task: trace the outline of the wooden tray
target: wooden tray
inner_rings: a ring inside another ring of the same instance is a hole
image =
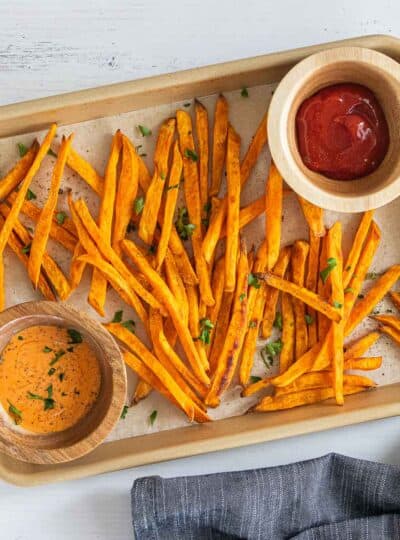
[[[219,420],[206,425],[188,427],[128,438],[106,443],[85,457],[69,463],[51,466],[29,465],[0,454],[0,478],[14,484],[27,486],[82,477],[150,463],[267,441],[396,415],[400,413],[400,383],[383,386],[377,391],[351,396],[342,408],[321,404],[264,415],[250,415]],[[400,57],[400,40],[386,36],[368,36],[273,54],[160,76],[11,105],[0,107],[0,138],[45,128],[55,120],[60,126],[156,106],[194,97],[235,90],[242,88],[278,82],[293,65],[310,54],[328,48],[346,45],[359,46],[375,49],[399,61]]]

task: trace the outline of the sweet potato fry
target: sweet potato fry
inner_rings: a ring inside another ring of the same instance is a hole
[[[169,242],[169,246],[175,258],[176,263],[178,267],[183,280],[185,284],[196,285],[198,284],[198,279],[190,261],[188,254],[184,247],[174,225],[172,228]]]
[[[248,266],[247,252],[244,244],[242,241],[240,249],[239,259],[237,267],[237,284],[234,295],[233,310],[226,337],[211,384],[210,388],[205,401],[207,405],[214,407],[219,404],[221,395],[230,384],[234,375],[246,330],[247,314]]]
[[[260,197],[248,205],[240,209],[239,214],[239,229],[243,228],[250,223],[259,216],[263,214],[265,210],[265,196]],[[226,227],[224,226],[221,232],[220,238],[226,237]]]
[[[5,199],[20,183],[25,177],[33,163],[40,146],[37,140],[35,140],[27,152],[5,176],[0,181],[0,200]]]
[[[249,385],[244,388],[241,393],[241,397],[248,397],[258,392],[271,386],[273,378],[274,377],[268,377]]]
[[[379,328],[380,331],[388,336],[398,345],[400,345],[400,332],[392,327],[387,325],[381,325]]]
[[[400,293],[398,292],[394,292],[392,291],[389,293],[392,301],[396,307],[396,308],[400,310]]]
[[[275,275],[270,272],[259,273],[255,276],[265,281],[270,286],[288,293],[292,296],[302,301],[319,312],[325,315],[330,320],[338,322],[340,319],[340,315],[337,310],[317,294]]]
[[[306,312],[304,303],[300,300],[293,298],[293,307],[295,319],[295,358],[299,358],[308,349],[308,336],[307,325],[305,316]],[[294,243],[291,258],[292,280],[296,285],[304,287],[305,275],[309,250],[309,243],[299,240]]]
[[[188,323],[189,329],[195,345],[196,349],[198,353],[199,360],[204,370],[207,372],[209,371],[209,364],[206,351],[203,343],[199,340],[200,330],[199,298],[198,297],[197,291],[195,286],[187,285],[186,288],[188,303],[190,307],[189,312],[189,319]]]
[[[201,365],[197,350],[194,344],[191,336],[181,317],[176,300],[167,286],[159,275],[150,265],[146,259],[137,248],[134,243],[124,238],[121,244],[124,252],[135,264],[144,275],[153,288],[153,292],[157,295],[164,305],[173,320],[174,324],[179,336],[180,341],[193,370],[201,381],[205,384],[209,384],[209,378]]]
[[[318,282],[318,272],[319,266],[320,246],[321,242],[320,237],[316,236],[310,229],[310,247],[308,261],[308,266],[305,284],[306,288],[315,292],[317,292]],[[308,308],[307,313],[308,341],[309,346],[314,345],[318,339],[318,333],[317,318],[315,310]]]
[[[321,275],[324,276],[324,273],[328,267],[327,256],[327,238],[325,235],[321,240],[321,244],[319,264],[319,272],[317,290],[318,294],[325,300],[329,300],[331,295],[331,286],[330,281],[326,277],[322,281]],[[319,313],[317,315],[317,321],[318,333],[319,339],[323,339],[326,335],[330,326],[329,321],[323,314]]]
[[[72,148],[71,149],[68,156],[67,165],[79,175],[100,197],[103,193],[104,183],[102,176],[94,169],[94,167],[81,156]]]
[[[178,304],[183,321],[187,326],[189,319],[189,305],[190,307],[190,313],[194,308],[189,301],[185,287],[182,280],[171,252],[167,251],[164,263],[165,273],[167,283]]]
[[[291,297],[286,293],[282,293],[282,349],[280,355],[280,373],[284,373],[294,361],[295,339],[295,321]]]
[[[262,149],[267,141],[267,132],[266,125],[267,117],[265,113],[251,142],[241,165],[241,189],[245,185],[256,162]],[[227,197],[223,198],[219,210],[211,220],[204,239],[202,248],[206,262],[210,262],[221,234],[222,228],[225,220],[227,209]]]
[[[372,317],[383,325],[386,325],[391,327],[399,332],[400,332],[400,318],[396,316],[390,315],[376,315]]]
[[[170,150],[173,142],[176,122],[175,118],[170,118],[161,125],[157,141],[154,158],[155,166],[154,174],[149,187],[146,193],[145,203],[141,216],[138,233],[140,238],[148,245],[152,245],[163,194],[165,183],[168,173],[168,167]]]
[[[125,236],[132,214],[133,205],[138,189],[139,165],[137,154],[129,143],[127,137],[122,134],[122,159],[121,170],[118,183],[115,202],[115,214],[114,227],[112,233],[112,245],[115,252],[120,256],[121,254],[119,243]]]
[[[345,289],[349,286],[350,281],[355,272],[356,265],[359,259],[368,233],[372,222],[374,212],[371,210],[364,213],[355,236],[352,246],[343,269],[343,285]]]
[[[276,307],[279,295],[279,290],[273,288],[267,287],[265,305],[261,329],[261,334],[264,339],[270,338],[276,314]],[[282,277],[284,276],[288,267],[291,255],[291,247],[284,247],[281,251],[273,270],[275,275]]]
[[[103,239],[109,244],[111,244],[112,231],[112,227],[116,194],[117,178],[117,167],[120,155],[122,145],[121,134],[118,129],[113,138],[109,159],[106,168],[103,190],[98,219],[99,229]],[[88,296],[88,300],[91,306],[102,316],[104,316],[104,306],[106,298],[107,286],[107,281],[102,273],[95,267],[94,267],[91,285]]]
[[[209,193],[210,197],[215,196],[219,194],[222,179],[222,175],[225,159],[228,130],[228,104],[226,98],[222,95],[220,95],[217,100],[214,115],[213,141],[212,160],[212,164],[211,183]]]
[[[329,277],[331,281],[332,295],[332,302],[334,306],[339,312],[341,316],[341,321],[332,323],[332,349],[330,350],[333,366],[333,386],[335,393],[336,403],[341,406],[344,402],[343,389],[343,370],[344,358],[343,354],[344,334],[344,301],[343,278],[342,232],[342,227],[340,222],[336,222],[328,231],[328,260],[336,260],[336,265],[332,270]]]
[[[231,292],[235,290],[236,270],[236,263],[238,255],[239,243],[239,219],[240,197],[240,138],[230,124],[228,130],[227,152],[226,159],[227,183],[227,191],[228,203],[226,225],[227,223],[227,231],[225,261],[225,290]]]
[[[85,254],[85,251],[79,241],[75,247],[71,261],[70,268],[70,279],[71,289],[74,290],[78,287],[82,279],[83,274],[87,264],[79,260],[80,256]]]
[[[312,369],[315,362],[315,360],[319,353],[323,344],[323,341],[319,341],[307,351],[289,367],[286,371],[279,375],[271,379],[271,383],[275,386],[286,386],[291,383],[299,377]]]
[[[137,404],[144,399],[150,394],[153,389],[151,385],[144,380],[139,378],[138,380],[133,394],[132,401],[133,404]],[[126,351],[123,352],[125,361],[129,366],[129,362],[125,358],[126,355],[130,355],[136,360],[140,362],[139,359],[132,354]],[[149,369],[147,374],[147,380],[153,380],[155,377]],[[139,370],[132,368],[140,376]],[[142,368],[148,370],[144,364],[140,364],[144,367]],[[163,393],[159,387],[158,392]],[[166,397],[170,399],[169,393]],[[175,401],[172,402],[176,404]]]
[[[42,210],[41,215],[37,224],[31,246],[28,268],[28,274],[35,288],[36,288],[38,283],[42,261],[48,240],[52,224],[53,214],[56,208],[59,188],[61,183],[65,165],[72,142],[74,136],[70,135],[67,139],[63,139],[53,171],[51,179],[51,183],[48,198]]]
[[[178,196],[182,173],[182,159],[177,141],[175,142],[173,150],[173,158],[168,183],[163,220],[160,239],[158,245],[156,256],[156,268],[159,271],[167,252],[173,226],[174,215]]]
[[[374,284],[362,300],[359,300],[355,305],[348,318],[345,329],[345,335],[349,335],[355,328],[373,309],[380,300],[385,296],[400,277],[400,265],[394,265],[385,272]]]
[[[208,201],[208,175],[209,153],[209,126],[207,109],[197,100],[195,100],[196,131],[199,150],[199,175],[200,197],[201,207],[203,211]]]
[[[376,357],[351,358],[344,361],[344,370],[364,370],[366,371],[379,369],[382,364],[382,356]]]
[[[280,249],[282,216],[283,182],[282,177],[273,162],[271,162],[270,168],[266,185],[265,200],[266,222],[267,263],[267,270],[271,270],[274,266],[278,258]]]
[[[333,387],[334,383],[334,375],[328,371],[323,371],[319,372],[315,372],[307,373],[298,378],[295,382],[288,386],[276,389],[274,397],[278,397],[283,395],[310,389]],[[376,383],[370,379],[370,378],[358,375],[351,375],[347,374],[343,376],[344,383],[347,387],[354,386],[358,386],[368,388],[376,387]]]
[[[169,373],[159,361],[136,336],[119,324],[110,323],[104,326],[127,347],[138,356],[141,360],[156,376],[163,384],[168,391],[173,396],[182,409],[186,413],[190,420],[203,421],[208,421],[208,417],[184,392]],[[143,372],[139,375],[143,378]]]
[[[320,388],[296,392],[275,398],[268,396],[262,399],[252,410],[259,412],[264,412],[288,409],[304,405],[320,402],[334,397],[334,390],[331,388]],[[354,386],[346,386],[344,389],[344,394],[348,395],[362,392],[367,390],[366,387]]]
[[[380,336],[380,332],[374,331],[365,335],[349,345],[344,347],[344,361],[349,360],[353,358],[357,358],[363,356],[376,342]]]
[[[194,142],[192,132],[192,123],[189,114],[184,111],[177,110],[177,124],[180,148],[183,158],[183,167],[185,180],[184,185],[185,198],[190,221],[195,227],[191,237],[195,261],[196,271],[199,281],[199,285],[201,300],[208,306],[212,306],[214,303],[210,284],[208,267],[202,252],[202,232],[201,209],[199,187],[199,178],[197,164],[198,157],[195,151]]]
[[[323,209],[316,206],[299,195],[297,197],[310,230],[313,235],[317,237],[321,237],[325,235],[325,229],[323,217]]]
[[[208,356],[210,354],[218,322],[222,301],[224,290],[224,273],[225,263],[224,256],[221,256],[217,261],[214,266],[212,277],[211,284],[213,295],[215,302],[214,306],[207,308],[207,317],[214,325],[214,330],[211,334],[210,339],[210,344],[207,348],[208,352]]]
[[[223,292],[218,320],[214,323],[215,325],[213,334],[214,336],[209,354],[210,373],[214,375],[217,366],[229,327],[230,317],[234,294],[229,292]]]

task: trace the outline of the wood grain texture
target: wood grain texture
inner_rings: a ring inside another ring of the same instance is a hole
[[[0,411],[0,450],[13,458],[30,463],[48,464],[62,463],[85,455],[101,443],[111,431],[115,424],[119,420],[126,395],[126,373],[121,353],[114,339],[98,322],[68,306],[53,302],[42,301],[40,302],[30,302],[17,305],[0,313],[0,349],[3,349],[14,334],[32,325],[53,325],[77,329],[89,343],[97,357],[101,374],[100,394],[90,411],[75,425],[64,431],[46,434],[34,434],[15,426],[4,410]]]

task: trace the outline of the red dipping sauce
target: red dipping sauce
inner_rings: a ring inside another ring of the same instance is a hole
[[[344,180],[359,178],[369,174],[376,170],[383,160],[387,152],[389,144],[389,133],[387,123],[382,109],[374,94],[367,88],[361,85],[349,83],[345,83],[326,87],[304,101],[301,105],[296,116],[296,127],[298,148],[304,164],[310,169],[333,179]]]

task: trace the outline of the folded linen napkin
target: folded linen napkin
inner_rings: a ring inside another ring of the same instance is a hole
[[[330,454],[319,458],[288,465],[263,469],[188,477],[165,479],[158,477],[149,477],[136,480],[132,489],[132,504],[133,526],[137,540],[198,540],[259,539],[276,540],[285,539],[308,540],[400,540],[400,468],[351,458],[336,454]]]

